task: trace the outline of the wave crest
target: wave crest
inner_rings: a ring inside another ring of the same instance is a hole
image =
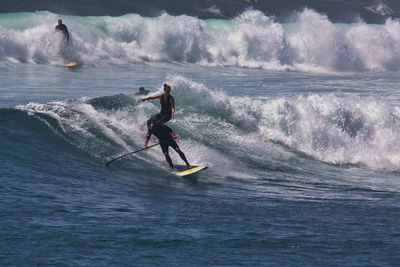
[[[371,25],[360,22],[352,24],[338,24],[330,22],[327,17],[307,8],[294,16],[293,22],[282,24],[276,22],[259,11],[249,10],[232,20],[217,19],[203,20],[187,16],[171,16],[165,13],[156,18],[146,18],[133,14],[117,17],[81,17],[65,16],[64,20],[71,33],[71,43],[66,49],[62,47],[61,37],[54,33],[54,23],[57,18],[56,14],[45,12],[17,16],[4,26],[0,26],[0,59],[9,61],[51,64],[62,64],[67,60],[79,61],[84,64],[126,64],[148,62],[187,62],[205,65],[234,66],[280,71],[285,70],[315,72],[400,71],[400,22],[388,19],[385,25]]]

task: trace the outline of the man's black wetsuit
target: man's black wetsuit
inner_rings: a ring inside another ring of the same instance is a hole
[[[170,146],[174,149],[179,148],[178,144],[175,141],[171,135],[171,134],[173,130],[164,124],[158,124],[155,126],[150,127],[146,136],[147,139],[149,140],[152,134],[153,134],[159,139],[161,148],[163,152],[164,153],[168,152],[168,147]]]
[[[159,124],[162,123],[164,123],[170,120],[172,116],[172,110],[171,99],[174,100],[172,96],[170,94],[165,100],[164,96],[163,94],[160,98],[161,110],[159,114],[155,115],[148,120],[147,123],[147,127],[150,128],[152,119],[153,120],[157,120]]]
[[[60,31],[64,36],[67,40],[68,42],[69,37],[69,33],[66,25],[64,24],[60,24],[56,26],[55,29],[56,31]]]

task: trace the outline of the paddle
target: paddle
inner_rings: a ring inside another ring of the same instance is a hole
[[[109,167],[107,166],[117,160],[129,155],[145,150],[144,148],[140,149],[139,149],[135,151],[127,153],[111,160],[106,163],[106,167]],[[146,148],[148,149],[152,147],[157,146],[157,145],[165,143],[172,140],[175,140],[171,138],[169,139],[164,140],[161,142],[159,142],[149,146]]]
[[[140,148],[142,149],[139,149],[135,151],[127,153],[123,155],[117,157],[111,160],[106,163],[106,167],[109,167],[107,166],[117,160],[129,155],[139,152],[144,150],[144,148]],[[157,143],[147,147],[148,149],[155,146],[159,145],[159,144],[163,142],[159,142]]]

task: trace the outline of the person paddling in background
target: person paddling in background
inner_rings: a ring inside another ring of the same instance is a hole
[[[67,45],[69,40],[69,33],[66,25],[62,23],[62,20],[60,19],[58,19],[58,24],[55,28],[56,33],[57,32],[61,32],[63,34],[63,38],[65,43],[65,45]]]
[[[169,127],[164,124],[158,122],[158,120],[153,117],[150,121],[150,127],[148,132],[145,138],[144,145],[144,150],[148,149],[147,145],[150,138],[153,133],[159,140],[161,148],[164,155],[170,167],[171,171],[174,169],[171,158],[169,155],[168,147],[170,146],[178,153],[181,158],[186,164],[189,169],[193,168],[192,167],[187,160],[184,153],[180,149],[178,145],[174,139],[178,139],[178,137],[174,131]]]
[[[133,95],[146,95],[152,91],[149,91],[144,88],[145,87],[140,87],[139,90],[139,92],[137,92]]]
[[[159,94],[139,99],[141,100],[139,101],[143,101],[155,99],[160,99],[161,109],[160,113],[153,116],[147,121],[147,127],[150,128],[151,122],[153,120],[157,120],[159,124],[161,123],[165,123],[174,117],[175,110],[174,103],[174,99],[170,94],[171,88],[168,84],[164,84],[163,86],[164,92],[163,94]]]

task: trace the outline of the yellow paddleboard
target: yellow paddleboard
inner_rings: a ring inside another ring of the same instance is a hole
[[[175,174],[182,177],[194,174],[199,172],[208,168],[209,167],[203,166],[192,166],[191,170],[190,168],[189,170],[186,165],[176,165],[174,166],[175,170]]]
[[[65,64],[67,67],[73,67],[78,65],[78,63],[73,61],[69,62]]]

